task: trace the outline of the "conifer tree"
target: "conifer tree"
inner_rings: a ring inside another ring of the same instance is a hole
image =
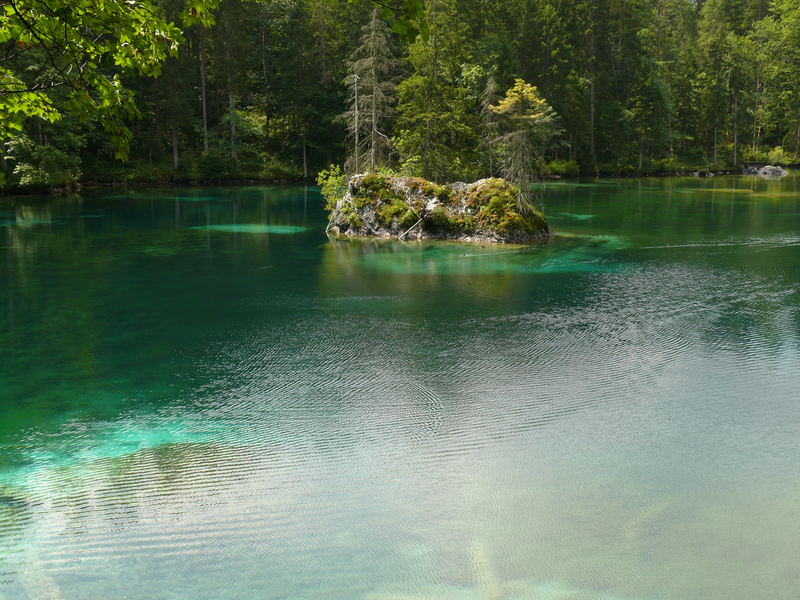
[[[502,170],[505,178],[516,185],[520,190],[518,201],[520,210],[525,210],[529,204],[529,195],[531,184],[535,176],[546,169],[544,154],[550,141],[561,132],[555,112],[545,99],[540,96],[537,88],[521,79],[516,79],[514,84],[499,103],[491,106],[491,110],[501,118],[501,135],[495,140],[502,146]]]
[[[358,48],[354,51],[348,64],[349,74],[345,80],[350,90],[348,111],[343,115],[353,144],[347,163],[348,170],[357,171],[365,169],[373,173],[379,166],[389,164],[389,141],[390,124],[394,114],[395,94],[395,72],[399,61],[393,57],[391,32],[376,8],[370,20],[363,28]]]
[[[486,156],[490,177],[494,177],[494,156],[495,152],[493,143],[498,134],[498,123],[497,116],[491,107],[498,101],[498,85],[491,74],[487,79],[487,80],[480,99],[481,107],[482,143]]]
[[[435,180],[473,179],[478,172],[477,149],[481,145],[476,98],[472,97],[462,78],[465,66],[469,61],[468,34],[461,20],[455,0],[429,0],[426,4],[430,29],[429,39],[419,39],[409,47],[409,59],[414,72],[398,86],[398,118],[394,144],[405,172]]]

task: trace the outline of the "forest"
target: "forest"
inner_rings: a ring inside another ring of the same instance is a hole
[[[666,174],[697,169],[740,169],[745,162],[796,163],[800,152],[800,4],[795,0],[430,0],[409,0],[395,7],[378,2],[333,0],[222,0],[218,2],[80,0],[0,1],[0,178],[4,189],[68,187],[79,182],[313,181],[319,170],[338,164],[346,173],[384,168],[441,181],[471,181],[497,171],[508,137],[500,118],[508,90],[527,89],[547,116],[547,131],[530,146],[530,163],[537,173],[556,176]]]

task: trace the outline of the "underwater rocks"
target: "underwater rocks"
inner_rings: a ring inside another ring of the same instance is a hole
[[[518,204],[519,189],[503,179],[495,178],[482,179],[473,183],[457,183],[441,185],[419,178],[374,174],[352,176],[345,194],[336,204],[331,213],[329,230],[339,235],[365,237],[389,237],[407,240],[436,239],[495,242],[524,243],[548,239],[552,233],[543,214],[530,204],[521,211]]]

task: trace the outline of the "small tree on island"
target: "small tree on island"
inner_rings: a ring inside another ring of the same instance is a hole
[[[388,137],[383,131],[390,131],[388,125],[394,113],[395,95],[395,81],[394,72],[399,62],[392,54],[391,30],[381,17],[379,10],[375,9],[369,22],[363,27],[359,45],[353,53],[348,65],[350,73],[344,81],[349,87],[348,109],[341,117],[346,122],[349,136],[353,144],[346,163],[346,170],[354,173],[364,169],[374,172],[378,167],[388,163],[390,147]]]
[[[563,131],[557,123],[558,116],[544,98],[540,96],[536,87],[518,78],[502,100],[496,105],[490,105],[490,110],[499,117],[501,134],[494,140],[500,147],[502,172],[504,177],[519,188],[518,207],[523,212],[529,205],[529,191],[536,176],[546,170],[545,151],[549,142]]]

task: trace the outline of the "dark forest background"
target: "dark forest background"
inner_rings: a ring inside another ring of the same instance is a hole
[[[156,78],[123,74],[125,86],[134,91],[139,113],[126,123],[133,134],[127,159],[117,160],[107,132],[95,120],[67,114],[55,123],[31,117],[20,132],[3,143],[1,164],[7,186],[49,187],[80,181],[308,180],[329,164],[354,164],[354,132],[380,140],[380,166],[442,180],[471,180],[488,174],[493,168],[490,103],[496,103],[519,77],[534,86],[555,112],[559,132],[543,150],[543,169],[555,175],[665,173],[697,168],[738,168],[747,161],[792,164],[800,151],[800,3],[793,0],[428,0],[425,4],[429,34],[412,39],[394,35],[372,3],[314,0],[222,1],[213,26],[192,25],[184,29],[184,40]],[[181,11],[181,1],[161,0],[168,18]],[[360,125],[352,123],[356,109],[361,113]]]

